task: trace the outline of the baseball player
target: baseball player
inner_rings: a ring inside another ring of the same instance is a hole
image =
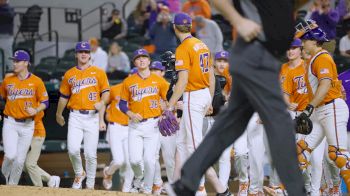
[[[305,51],[312,55],[311,59],[307,68],[307,75],[306,79],[310,101],[303,112],[298,116],[301,118],[307,118],[311,116],[311,119],[317,120],[321,125],[322,129],[315,131],[298,142],[298,157],[302,166],[308,163],[310,157],[310,153],[321,143],[324,137],[326,137],[328,145],[328,157],[340,168],[340,172],[349,190],[350,186],[350,178],[349,153],[347,150],[347,142],[346,129],[349,114],[349,110],[345,102],[342,98],[341,83],[338,79],[338,76],[336,66],[330,54],[321,47],[322,43],[327,42],[326,34],[317,25],[314,21],[307,21],[304,23],[300,23],[295,27],[298,29],[296,36],[302,40],[303,40],[303,47]]]
[[[176,36],[180,39],[181,43],[176,50],[175,56],[176,58],[175,68],[178,73],[178,80],[175,86],[173,94],[170,99],[168,109],[166,110],[173,111],[176,104],[180,97],[183,96],[183,115],[180,124],[180,130],[178,131],[176,140],[179,157],[182,165],[194,151],[198,146],[202,140],[203,136],[202,130],[204,117],[211,105],[212,98],[214,94],[215,82],[214,70],[212,65],[210,52],[207,46],[203,42],[192,36],[190,32],[191,30],[192,20],[190,16],[184,13],[177,13],[174,18],[174,29]],[[206,195],[204,184],[204,180],[203,177],[196,195]],[[222,188],[215,190],[220,193],[229,192],[224,185]]]
[[[5,78],[1,86],[0,91],[2,98],[6,100],[4,115],[3,129],[2,133],[4,149],[4,160],[2,164],[2,172],[6,179],[6,184],[13,185],[17,185],[19,181],[27,154],[31,143],[34,131],[34,116],[47,108],[49,103],[46,89],[42,80],[28,71],[28,68],[30,60],[29,54],[23,50],[18,50],[14,52],[14,56],[9,59],[13,59],[14,69],[14,75]]]
[[[168,90],[168,84],[163,78],[151,73],[149,69],[150,61],[150,57],[147,51],[143,49],[139,49],[134,52],[133,62],[138,69],[138,73],[130,76],[124,80],[119,105],[120,110],[129,117],[129,139],[128,137],[130,162],[135,175],[134,184],[135,191],[146,193],[151,195],[155,169],[155,162],[159,138],[158,119],[161,114],[160,100],[166,100],[166,94]],[[142,178],[144,181],[144,187],[142,184]]]
[[[41,112],[37,114],[34,118],[34,134],[31,142],[30,149],[27,155],[25,162],[25,170],[29,175],[34,186],[43,187],[43,183],[41,182],[47,182],[48,187],[54,188],[58,188],[60,183],[60,177],[58,176],[52,176],[38,166],[37,162],[40,156],[42,147],[45,140],[46,134],[45,128],[42,119],[44,117],[44,113],[42,110]]]
[[[108,122],[107,135],[107,140],[110,146],[113,160],[111,161],[110,165],[104,168],[103,172],[104,176],[103,183],[104,188],[108,190],[112,188],[112,178],[115,171],[123,167],[124,167],[124,181],[122,189],[122,192],[131,192],[133,177],[134,177],[129,160],[128,137],[128,118],[125,114],[120,111],[119,107],[120,95],[122,88],[122,83],[112,86],[110,92],[110,97],[111,103],[107,106],[106,117]]]
[[[90,57],[90,46],[88,42],[83,41],[77,43],[75,49],[77,61],[78,65],[68,70],[64,76],[60,88],[60,96],[56,113],[56,121],[60,126],[64,126],[65,120],[61,114],[66,106],[70,110],[68,124],[67,147],[70,160],[72,164],[75,175],[75,179],[72,186],[73,189],[81,189],[83,180],[87,177],[86,186],[87,189],[94,189],[97,161],[97,147],[99,135],[99,129],[104,129],[104,123],[103,112],[98,113],[108,102],[110,97],[108,80],[105,72],[101,69],[89,63]],[[84,153],[86,161],[86,174],[83,168],[80,152],[81,144],[84,139]]]
[[[344,87],[343,93],[345,96],[345,100],[349,108],[350,106],[350,69],[345,71],[340,74],[339,75],[338,79],[342,81],[343,89]],[[350,119],[348,120],[347,129],[348,133],[347,131],[348,144],[347,149],[350,150]]]
[[[162,186],[163,182],[161,178],[161,169],[159,161],[159,152],[161,148],[163,160],[165,164],[166,171],[167,177],[169,182],[173,182],[172,177],[173,179],[175,163],[176,140],[176,136],[174,135],[166,137],[161,135],[160,138],[160,142],[158,146],[156,158],[155,174],[154,179],[153,186],[152,190],[154,195],[160,195],[162,191]],[[150,66],[151,73],[153,73],[161,77],[163,77],[165,73],[165,68],[162,64],[162,63],[158,61],[154,61]],[[162,104],[162,108],[164,109],[166,104]]]

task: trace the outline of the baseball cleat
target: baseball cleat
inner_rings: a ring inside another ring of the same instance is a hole
[[[239,183],[239,188],[237,196],[246,196],[248,195],[248,191],[249,183]]]
[[[82,174],[83,175],[77,176],[75,177],[72,187],[74,189],[82,189],[82,183],[85,178],[86,178],[86,174],[84,170]]]
[[[340,196],[341,194],[340,195],[339,184],[338,186],[337,185],[333,186],[333,187],[329,189],[329,195],[332,196]]]
[[[47,184],[49,186],[47,187],[54,188],[59,188],[60,183],[60,179],[61,180],[59,176],[51,176],[50,179]]]
[[[129,191],[132,193],[140,193],[138,192],[142,191],[143,187],[143,183],[142,179],[135,178],[133,182],[133,188]]]
[[[162,190],[162,186],[157,185],[153,185],[152,190],[153,195],[157,195],[157,196],[161,195]]]
[[[207,196],[207,194],[206,190],[204,186],[200,186],[197,191],[195,195],[196,196]]]
[[[228,188],[224,193],[217,193],[216,196],[234,196],[229,190]]]
[[[113,184],[112,181],[112,177],[114,176],[110,175],[109,175],[106,173],[109,168],[107,167],[105,167],[103,171],[103,176],[104,174],[103,181],[103,185],[106,190],[110,190],[111,189]]]

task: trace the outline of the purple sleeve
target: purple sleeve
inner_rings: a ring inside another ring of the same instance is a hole
[[[325,17],[326,21],[330,22],[331,24],[332,22],[335,27],[339,21],[340,17],[339,13],[335,10],[331,10],[327,15],[329,17]]]
[[[46,110],[49,106],[49,100],[44,101],[40,102],[42,103],[47,107],[45,108]]]
[[[127,101],[123,100],[120,100],[119,104],[119,108],[122,112],[126,114],[128,112],[126,111],[130,111],[129,110],[128,106]]]
[[[335,9],[338,13],[340,18],[342,18],[346,15],[347,11],[347,6],[345,0],[339,0],[338,4]]]

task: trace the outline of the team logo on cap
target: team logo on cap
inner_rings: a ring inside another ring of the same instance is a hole
[[[187,24],[186,23],[189,21],[187,19],[183,19],[183,23]]]
[[[86,47],[86,43],[84,42],[82,42],[81,45],[82,48],[85,48]]]
[[[143,52],[144,51],[140,50],[139,49],[138,54],[142,54]]]
[[[14,55],[14,56],[18,56],[19,51],[16,51]]]
[[[222,58],[223,57],[225,56],[225,52],[223,50],[221,53]]]

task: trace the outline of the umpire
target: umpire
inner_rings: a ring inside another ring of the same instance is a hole
[[[166,187],[170,196],[193,196],[198,187],[199,182],[206,170],[217,161],[222,152],[238,138],[244,131],[253,113],[257,111],[264,124],[270,147],[272,159],[281,180],[285,186],[290,196],[302,196],[306,195],[301,174],[298,167],[292,119],[287,111],[287,107],[282,98],[279,80],[280,62],[276,59],[286,52],[293,38],[294,28],[293,10],[294,6],[292,0],[266,0],[262,1],[248,0],[233,0],[234,8],[228,1],[212,0],[218,9],[236,28],[240,36],[231,50],[230,69],[233,80],[233,84],[228,108],[219,115],[211,130],[197,149],[183,166],[180,179],[170,186]],[[228,195],[226,193],[217,195]]]

